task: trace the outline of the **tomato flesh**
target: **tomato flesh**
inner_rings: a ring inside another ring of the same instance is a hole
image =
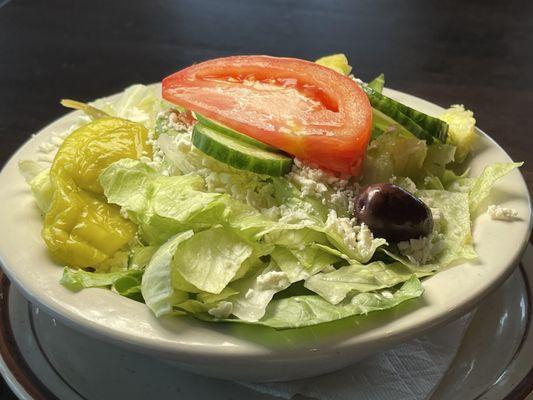
[[[285,151],[305,161],[335,172],[357,175],[360,171],[371,131],[371,107],[366,95],[353,80],[325,67],[303,60],[262,56],[235,56],[206,61],[181,70],[163,80],[163,97],[167,100],[219,122],[263,142]]]

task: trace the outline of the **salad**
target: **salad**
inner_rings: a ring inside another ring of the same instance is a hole
[[[383,95],[384,75],[367,83],[355,78],[343,53],[311,61],[263,56],[236,56],[205,61],[177,72],[162,80],[162,91],[152,86],[132,85],[113,101],[102,99],[89,104],[63,99],[64,106],[81,110],[74,124],[41,146],[37,160],[22,160],[19,166],[43,215],[42,236],[52,258],[64,268],[61,284],[74,291],[92,287],[107,288],[121,295],[146,304],[157,317],[189,315],[205,321],[256,324],[278,329],[297,328],[393,308],[424,293],[421,280],[455,264],[476,258],[471,232],[473,220],[496,180],[522,164],[502,163],[487,165],[480,176],[470,177],[467,167],[470,152],[477,138],[473,113],[456,104],[434,118]],[[494,218],[513,219],[514,211],[493,205],[490,212]]]

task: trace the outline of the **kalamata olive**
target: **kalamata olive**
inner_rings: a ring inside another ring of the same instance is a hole
[[[433,220],[431,211],[424,202],[399,186],[388,183],[370,185],[365,188],[355,200],[355,215],[359,222],[366,223],[376,237],[381,237],[393,243],[426,236],[431,233],[433,226]]]

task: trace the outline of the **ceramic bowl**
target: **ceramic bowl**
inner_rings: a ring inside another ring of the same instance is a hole
[[[315,327],[282,331],[261,327],[206,323],[183,317],[156,319],[146,306],[102,289],[87,289],[75,294],[59,284],[62,268],[50,260],[40,234],[43,220],[17,167],[18,160],[35,159],[39,145],[49,140],[52,134],[67,129],[75,116],[71,113],[47,126],[21,147],[8,162],[0,174],[0,261],[5,272],[26,298],[76,330],[83,332],[175,364],[189,371],[219,378],[252,381],[280,381],[312,376],[338,369],[421,333],[430,328],[453,319],[471,309],[510,275],[527,243],[531,226],[530,202],[527,188],[520,171],[514,171],[499,181],[492,191],[488,202],[517,209],[520,219],[513,222],[493,221],[485,213],[475,219],[473,237],[479,256],[477,260],[450,268],[424,281],[425,294],[420,298],[404,304],[392,310],[344,320]],[[470,165],[472,173],[477,176],[488,163],[512,161],[503,149],[483,132],[478,131],[480,136]],[[428,102],[397,91],[387,90],[385,94],[433,116],[443,112],[441,108]]]

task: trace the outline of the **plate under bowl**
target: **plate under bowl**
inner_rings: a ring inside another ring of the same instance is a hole
[[[477,218],[473,228],[473,236],[479,259],[450,268],[424,281],[425,294],[419,299],[411,301],[392,310],[344,320],[315,327],[283,331],[261,327],[206,323],[183,317],[156,319],[146,306],[102,289],[87,289],[75,294],[59,284],[62,268],[50,260],[40,235],[42,218],[17,167],[18,160],[35,159],[39,145],[49,140],[54,132],[61,132],[70,126],[76,115],[70,113],[46,127],[22,146],[8,162],[0,173],[0,259],[5,273],[29,300],[75,329],[176,364],[190,371],[220,378],[254,381],[280,381],[306,377],[333,371],[423,332],[431,327],[451,320],[468,311],[505,280],[512,271],[524,249],[531,229],[531,215],[528,189],[519,171],[514,171],[497,183],[491,194],[490,201],[518,210],[520,220],[510,223],[490,220],[485,214]],[[478,130],[480,136],[470,165],[473,174],[477,176],[488,163],[512,161],[503,149],[485,134]],[[429,114],[438,115],[443,109],[422,99],[392,90],[386,90],[387,95]]]

